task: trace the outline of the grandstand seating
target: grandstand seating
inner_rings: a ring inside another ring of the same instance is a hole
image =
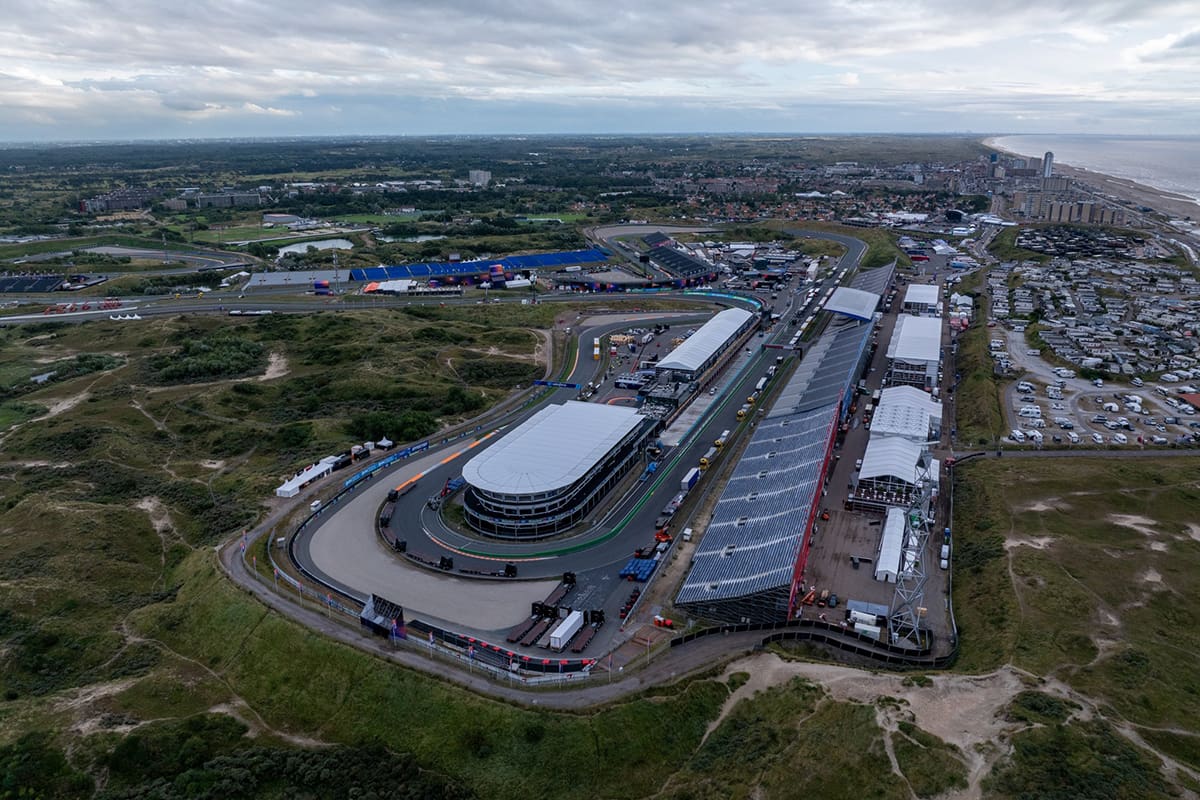
[[[602,263],[607,260],[609,254],[600,248],[587,250],[514,256],[469,262],[435,262],[353,269],[350,273],[350,281],[378,281],[411,278],[433,278],[483,274],[488,272],[492,265],[502,265],[506,271],[518,271],[543,268],[550,268]]]
[[[0,280],[0,293],[33,293],[50,292],[56,290],[63,282],[62,276],[2,276]]]
[[[708,263],[676,250],[665,247],[658,247],[650,255],[651,261],[666,271],[679,277],[688,278],[716,272],[716,268]]]

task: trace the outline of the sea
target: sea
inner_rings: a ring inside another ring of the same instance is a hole
[[[1129,180],[1158,189],[1179,194],[1200,202],[1200,136],[1164,136],[1160,137],[1081,135],[1011,135],[991,138],[989,143],[1000,149],[1030,157],[1041,157],[1045,151],[1053,151],[1055,162]]]

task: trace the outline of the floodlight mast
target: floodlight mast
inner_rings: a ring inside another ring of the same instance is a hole
[[[929,474],[933,461],[929,451],[924,451],[917,463],[915,490],[906,513],[904,544],[902,548],[901,568],[898,575],[889,618],[889,640],[894,645],[907,645],[922,650],[927,642],[928,631],[921,627],[926,608],[924,597],[928,574],[926,566],[928,540],[933,520],[931,514],[933,480]]]

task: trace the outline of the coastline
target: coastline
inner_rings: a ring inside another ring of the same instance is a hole
[[[1071,166],[1055,159],[1055,172],[1088,184],[1100,191],[1128,201],[1137,206],[1147,206],[1173,220],[1189,217],[1193,220],[1200,219],[1200,202],[1187,196],[1095,171]],[[983,146],[1003,154],[1020,158],[1040,158],[1040,156],[1014,152],[994,143],[998,137],[989,137],[982,140]]]

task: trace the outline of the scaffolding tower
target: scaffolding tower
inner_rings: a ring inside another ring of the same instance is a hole
[[[924,451],[917,462],[915,488],[906,515],[904,546],[902,556],[902,567],[898,576],[889,618],[890,642],[897,645],[908,645],[922,650],[927,643],[928,632],[921,626],[926,610],[924,597],[928,574],[926,567],[926,554],[928,541],[934,519],[931,513],[933,481],[929,473],[933,458],[929,451]]]

